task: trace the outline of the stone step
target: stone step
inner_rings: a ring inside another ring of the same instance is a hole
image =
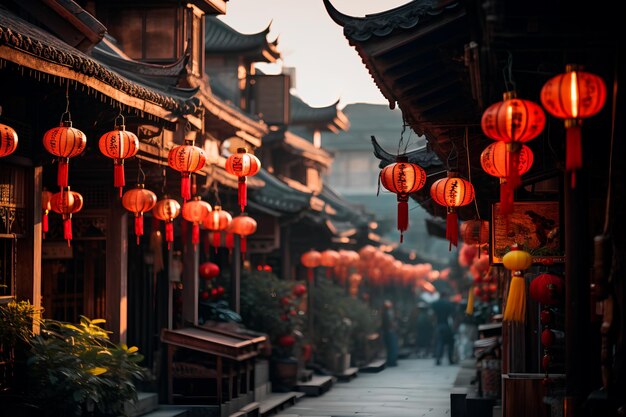
[[[144,415],[159,408],[159,401],[158,394],[153,392],[137,392],[137,401],[126,404],[125,409],[125,414],[130,417],[135,417]]]
[[[338,374],[334,374],[334,375],[337,379],[337,381],[342,382],[348,382],[357,377],[359,369],[355,367],[352,367],[347,369],[343,372]]]
[[[259,407],[259,416],[262,417],[267,416],[273,414],[290,406],[295,404],[302,394],[297,392],[288,392],[284,393],[273,393],[268,395],[266,399],[260,402]]]
[[[162,408],[160,407],[157,409],[149,412],[145,414],[141,414],[141,417],[189,417],[188,409],[184,407],[164,407]]]
[[[386,360],[384,359],[377,359],[364,366],[359,369],[359,372],[370,373],[375,373],[380,372],[386,368]]]
[[[310,381],[303,382],[299,382],[296,386],[297,390],[303,393],[307,396],[318,396],[328,391],[336,380],[335,376],[322,376],[314,375]]]

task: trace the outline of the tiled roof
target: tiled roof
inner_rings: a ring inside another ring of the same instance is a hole
[[[297,96],[293,95],[290,96],[291,112],[291,125],[305,125],[314,128],[336,132],[340,130],[348,130],[350,123],[347,117],[341,110],[337,108],[338,101],[328,106],[322,107],[313,107],[307,104]]]
[[[212,16],[206,16],[205,33],[205,52],[212,54],[231,54],[235,53],[244,55],[256,62],[274,62],[280,58],[280,53],[277,48],[277,39],[272,42],[267,41],[267,37],[270,28],[269,24],[265,30],[255,34],[244,34],[237,31],[216,17]]]

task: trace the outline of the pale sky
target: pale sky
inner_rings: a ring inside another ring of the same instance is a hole
[[[282,67],[296,67],[296,87],[294,92],[312,107],[327,106],[340,99],[339,107],[356,102],[379,104],[388,104],[378,89],[354,48],[349,45],[342,32],[343,28],[335,23],[329,16],[321,0],[228,0],[226,13],[221,19],[236,30],[246,34],[257,33],[265,29],[271,22],[271,29],[268,38],[271,42],[278,37],[278,48],[283,57],[277,64],[258,66],[266,73],[279,73]],[[336,9],[345,14],[358,17],[391,9],[407,3],[412,0],[330,0]]]

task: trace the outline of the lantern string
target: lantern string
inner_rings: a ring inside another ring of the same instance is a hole
[[[512,69],[513,58],[512,54],[509,50],[506,65],[503,69],[504,86],[506,91],[516,91],[516,85],[513,80]]]
[[[609,152],[608,172],[607,193],[605,212],[604,234],[608,234],[610,210],[611,205],[612,173],[614,142],[615,131],[618,85],[618,63],[616,59],[615,66],[615,71],[613,79],[612,113],[611,116],[611,128]]]
[[[66,107],[64,113],[62,113],[60,122],[63,123],[64,121],[64,116],[67,115],[67,122],[71,122],[71,116],[69,108],[70,104],[69,99],[69,85],[70,81],[71,80],[67,79],[66,86],[66,91],[65,95],[66,101]]]
[[[405,119],[404,113],[402,113],[402,128],[400,138],[398,144],[397,155],[400,155],[400,151],[404,141],[404,137],[403,137],[406,130],[406,126],[407,126]],[[403,153],[407,152],[406,151],[406,146],[405,148]]]
[[[221,206],[222,205],[221,202],[219,195],[218,189],[217,182],[218,181],[214,180],[212,186],[214,194],[214,197],[217,205]]]
[[[138,159],[138,167],[137,180],[137,184],[144,184],[145,182],[146,175],[142,168],[141,159]],[[141,182],[140,180],[141,178]]]
[[[118,114],[116,117],[114,121],[115,126],[121,126],[125,125],[125,120],[123,115],[122,112],[121,106],[120,105]],[[118,119],[121,119],[121,123],[118,123]]]
[[[464,139],[466,151],[467,160],[468,180],[471,184],[472,183],[471,172],[471,166],[470,159],[468,138],[469,134],[469,130],[467,126],[465,128],[465,135]],[[476,196],[473,200],[477,217],[478,217],[478,220],[482,220],[481,219],[476,199]]]

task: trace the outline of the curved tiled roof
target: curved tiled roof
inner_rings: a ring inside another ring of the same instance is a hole
[[[297,96],[290,94],[291,114],[291,125],[305,125],[319,128],[324,127],[328,130],[336,131],[341,130],[348,130],[350,123],[345,114],[337,108],[339,101],[324,107],[313,107],[307,104]]]
[[[213,54],[236,53],[247,56],[256,62],[274,62],[280,58],[280,53],[277,48],[278,38],[271,43],[266,39],[270,29],[270,25],[264,30],[255,34],[244,34],[237,31],[216,17],[214,16],[206,16],[205,21],[205,52]]]

